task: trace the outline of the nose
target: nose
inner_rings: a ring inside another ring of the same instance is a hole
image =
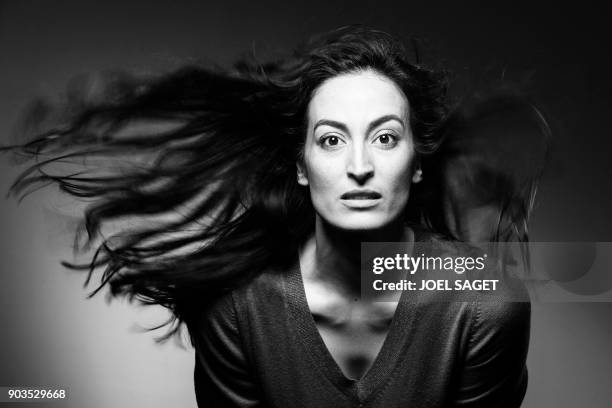
[[[351,153],[347,167],[347,172],[348,176],[356,181],[360,184],[363,184],[374,175],[374,167],[370,159],[367,149],[362,146],[354,145]]]

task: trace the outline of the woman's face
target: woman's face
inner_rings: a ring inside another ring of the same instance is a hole
[[[318,216],[336,227],[348,230],[367,230],[380,228],[400,219],[408,200],[411,183],[420,181],[421,170],[413,171],[415,156],[412,133],[409,121],[409,105],[406,97],[394,82],[377,72],[367,70],[359,72],[343,74],[327,80],[315,91],[308,108],[308,124],[303,159],[298,165],[298,182],[304,186],[309,186],[312,202]]]

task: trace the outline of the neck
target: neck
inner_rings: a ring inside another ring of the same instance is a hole
[[[351,295],[359,295],[361,290],[361,242],[385,242],[412,241],[414,237],[411,229],[405,226],[403,222],[399,221],[379,229],[363,231],[349,231],[340,229],[329,224],[317,216],[314,235],[306,244],[303,253],[307,259],[303,266],[309,278],[332,285],[342,292]]]

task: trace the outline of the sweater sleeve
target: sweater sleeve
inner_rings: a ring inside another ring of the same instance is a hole
[[[236,407],[244,408],[261,407],[257,385],[244,353],[236,320],[236,314],[231,295],[226,295],[205,311],[196,326],[192,331],[192,339],[195,349],[195,363],[194,378],[196,398],[199,407],[215,408]]]
[[[528,376],[526,362],[529,341],[531,308],[529,302],[510,302],[482,303],[476,302],[473,308],[472,324],[467,354],[459,380],[459,385],[454,403],[455,407],[492,407],[515,408],[520,407],[526,392]]]

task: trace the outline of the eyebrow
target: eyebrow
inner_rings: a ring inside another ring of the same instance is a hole
[[[370,123],[367,129],[368,133],[377,127],[386,122],[391,120],[395,120],[401,123],[405,129],[404,121],[398,116],[394,114],[390,114],[379,117]],[[326,119],[322,119],[317,121],[313,129],[313,133],[317,128],[317,127],[325,125],[337,128],[344,132],[348,133],[348,127],[344,123],[333,120]]]

